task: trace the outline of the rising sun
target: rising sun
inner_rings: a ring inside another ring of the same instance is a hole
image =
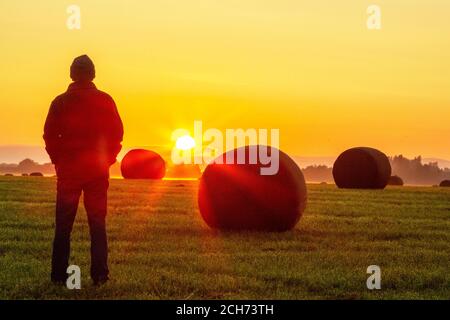
[[[186,135],[179,137],[176,141],[176,148],[180,150],[189,150],[195,147],[195,141],[192,137],[188,135]]]

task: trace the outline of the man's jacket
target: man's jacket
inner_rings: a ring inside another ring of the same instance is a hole
[[[117,155],[121,149],[121,144],[123,136],[123,126],[114,101],[109,95],[97,89],[93,82],[75,82],[70,84],[67,91],[55,98],[50,107],[44,129],[44,138],[46,145],[46,149],[56,169],[58,177],[69,177],[80,178],[93,177],[108,174],[109,168],[116,160]]]

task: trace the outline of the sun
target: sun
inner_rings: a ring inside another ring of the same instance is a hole
[[[186,135],[179,137],[176,141],[176,148],[180,150],[189,150],[195,147],[195,141],[192,137],[188,135]]]

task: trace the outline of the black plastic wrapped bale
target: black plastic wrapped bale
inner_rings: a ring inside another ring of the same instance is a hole
[[[333,175],[336,185],[340,188],[369,189],[381,189],[385,188],[391,175],[391,166],[388,157],[379,150],[367,147],[357,147],[345,151],[338,157],[333,166]]]
[[[161,156],[157,153],[149,150],[139,149],[135,149],[128,152],[122,160],[121,165],[121,170],[122,176],[126,179],[162,179],[165,174],[165,162]]]
[[[29,174],[29,176],[36,177],[43,177],[44,175],[40,172],[33,172]]]
[[[450,180],[443,180],[440,184],[439,186],[442,187],[450,187]]]
[[[404,184],[404,183],[401,177],[400,177],[396,175],[389,177],[388,185],[397,186],[403,186]]]
[[[261,146],[248,146],[229,151],[221,156],[223,163],[212,163],[207,166],[200,180],[198,196],[198,201],[201,214],[205,222],[214,229],[229,230],[284,231],[294,228],[300,219],[306,206],[307,196],[306,186],[303,174],[297,165],[288,155],[279,150],[279,169],[275,175],[262,175],[260,169],[268,166],[263,164],[259,157],[255,164],[249,163],[249,152],[254,151],[258,152]],[[245,164],[233,164],[225,163],[227,154],[234,153],[236,157],[239,149],[241,151],[245,149]],[[278,149],[262,146],[268,150],[267,154],[271,157],[277,153]]]

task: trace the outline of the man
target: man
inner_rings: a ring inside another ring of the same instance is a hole
[[[45,123],[44,136],[47,151],[56,170],[57,176],[56,224],[53,246],[51,280],[57,283],[65,282],[67,278],[67,270],[70,252],[70,236],[77,210],[80,196],[83,191],[84,203],[87,214],[91,240],[91,277],[95,285],[107,282],[109,273],[107,261],[108,254],[105,221],[107,210],[107,191],[109,184],[109,167],[116,161],[116,157],[120,150],[123,136],[123,126],[114,101],[108,94],[98,90],[92,81],[95,77],[95,66],[88,56],[84,55],[74,59],[70,69],[70,75],[73,81],[66,92],[56,97],[52,103]]]

